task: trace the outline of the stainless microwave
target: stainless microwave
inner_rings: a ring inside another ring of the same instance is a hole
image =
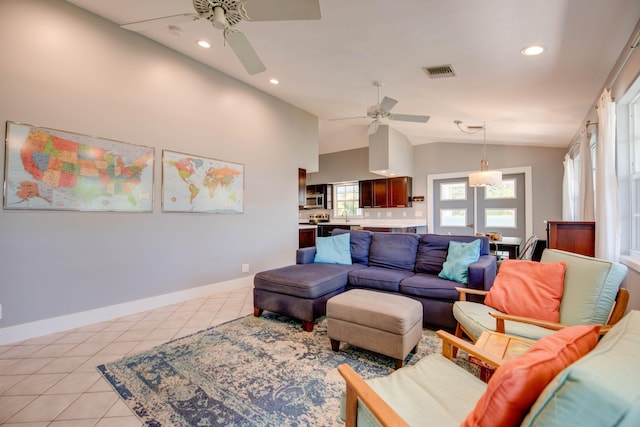
[[[324,206],[324,194],[320,193],[315,193],[317,194],[308,194],[306,197],[306,201],[305,208],[309,209],[318,208],[323,208]]]

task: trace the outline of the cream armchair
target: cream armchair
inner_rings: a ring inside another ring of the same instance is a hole
[[[629,297],[628,290],[619,287],[627,274],[627,268],[621,264],[568,252],[552,249],[545,249],[540,262],[553,262],[564,261],[566,265],[563,292],[559,310],[560,322],[554,323],[516,316],[511,316],[483,304],[469,301],[468,295],[486,295],[488,292],[462,288],[456,288],[460,293],[460,300],[454,303],[453,314],[458,323],[456,329],[456,336],[461,337],[466,334],[475,342],[484,330],[496,331],[532,339],[539,339],[566,326],[584,324],[613,325],[624,316]]]

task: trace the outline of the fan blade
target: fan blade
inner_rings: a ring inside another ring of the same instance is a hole
[[[329,121],[330,121],[349,120],[350,119],[359,119],[368,118],[368,116],[354,116],[352,117],[346,117],[329,119]]]
[[[224,31],[225,38],[244,67],[249,74],[252,75],[265,71],[266,69],[264,65],[242,31],[234,27],[229,27]]]
[[[384,114],[384,113],[388,113],[397,103],[398,101],[394,99],[385,96],[382,101],[379,105],[379,111]]]
[[[376,119],[369,125],[368,130],[368,135],[371,135],[377,132],[378,129],[380,124],[380,120]]]
[[[246,14],[250,20],[258,21],[299,20],[317,20],[321,18],[319,0],[248,0],[244,1]]]
[[[426,123],[430,118],[430,116],[417,115],[397,114],[391,114],[387,117],[392,120],[404,121],[413,122],[417,122]]]
[[[156,28],[161,25],[165,25],[167,26],[182,23],[187,21],[191,21],[198,20],[200,16],[193,14],[182,14],[140,21],[124,24],[120,26],[121,28],[137,32],[142,31],[146,29],[154,27]]]

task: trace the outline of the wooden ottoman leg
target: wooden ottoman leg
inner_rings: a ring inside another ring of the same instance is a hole
[[[259,307],[254,307],[254,316],[256,317],[260,317],[263,312],[263,309],[257,308]]]
[[[314,327],[314,322],[312,321],[302,321],[302,323],[304,331],[308,332],[312,332]]]
[[[395,369],[399,369],[403,367],[404,365],[404,360],[402,359],[395,359]]]
[[[331,346],[332,350],[336,352],[339,351],[340,343],[340,342],[341,341],[330,338]]]

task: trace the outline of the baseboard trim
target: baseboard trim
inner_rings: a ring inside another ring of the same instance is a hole
[[[8,344],[46,335],[89,325],[95,323],[106,321],[186,301],[192,299],[204,297],[219,293],[253,286],[253,276],[246,276],[237,279],[206,285],[199,287],[142,299],[66,315],[8,327],[0,328],[0,345]]]

